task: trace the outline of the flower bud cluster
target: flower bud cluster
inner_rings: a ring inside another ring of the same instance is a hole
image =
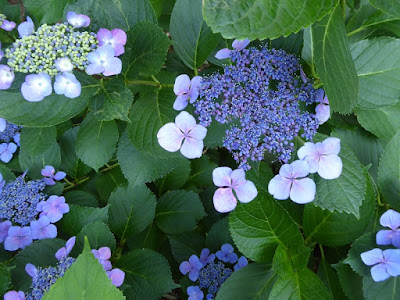
[[[26,35],[14,42],[11,48],[5,50],[5,54],[8,60],[8,64],[15,72],[30,73],[48,73],[51,77],[60,73],[56,68],[55,61],[60,58],[67,57],[76,69],[84,70],[87,64],[87,54],[91,52],[97,48],[98,42],[96,37],[96,33],[83,31],[84,32],[76,31],[74,27],[65,22],[53,25],[44,24],[38,28],[36,32],[30,35]]]

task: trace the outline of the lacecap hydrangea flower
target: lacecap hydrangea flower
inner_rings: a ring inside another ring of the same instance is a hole
[[[174,92],[177,97],[173,105],[174,109],[179,111],[184,109],[188,104],[189,102],[192,103],[197,100],[199,93],[199,89],[201,85],[201,76],[195,76],[191,81],[188,75],[182,74],[175,79],[174,88],[173,87]]]
[[[361,258],[364,263],[369,266],[372,266],[371,271],[371,275],[374,281],[377,282],[383,281],[391,277],[396,277],[400,275],[400,249],[393,249],[383,250],[376,248],[365,252],[361,253]]]
[[[125,45],[127,41],[127,37],[126,33],[122,30],[117,28],[118,29],[109,30],[105,28],[100,28],[98,32],[97,33],[97,38],[99,42],[99,46],[108,45],[110,45],[114,50],[114,56],[118,56],[122,55],[125,51],[124,46]]]
[[[41,170],[41,174],[44,178],[43,179],[46,185],[54,185],[57,183],[54,181],[59,181],[65,178],[66,177],[66,173],[61,171],[58,171],[56,174],[54,167],[52,166],[46,165],[44,169]]]
[[[94,52],[89,53],[87,57],[88,61],[88,64],[86,68],[86,72],[88,75],[101,74],[105,76],[117,75],[117,74],[121,73],[122,67],[122,63],[120,59],[114,56],[114,48],[110,45],[99,46]]]
[[[243,256],[238,260],[238,255],[234,252],[234,248],[229,244],[223,244],[221,249],[214,254],[209,252],[211,251],[206,248],[201,251],[200,258],[193,254],[189,259],[189,261],[185,261],[181,263],[179,269],[183,275],[189,274],[189,279],[193,282],[197,282],[198,285],[188,287],[187,292],[190,300],[200,300],[204,299],[204,295],[206,295],[206,299],[213,299],[221,286],[225,281],[233,272],[245,267],[248,263],[247,259]],[[217,257],[218,261],[214,262]]]
[[[376,243],[379,245],[392,245],[400,249],[400,213],[397,212],[391,209],[390,209],[381,215],[380,220],[380,224],[384,227],[390,228],[390,230],[386,230],[386,229],[378,231],[376,238]]]

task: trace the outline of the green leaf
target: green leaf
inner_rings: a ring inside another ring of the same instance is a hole
[[[357,119],[362,126],[364,128],[383,140],[390,140],[397,132],[400,127],[400,118],[398,118],[400,111],[400,102],[396,103],[398,104],[371,109],[359,107],[356,108]]]
[[[190,176],[187,181],[189,186],[189,184],[193,184],[200,187],[205,186],[211,186],[213,185],[212,178],[212,174],[213,170],[218,166],[215,163],[208,159],[207,155],[202,155],[202,157],[198,159],[191,160],[191,171]]]
[[[104,201],[108,201],[109,198],[112,192],[119,186],[125,185],[128,183],[123,174],[121,169],[119,166],[115,167],[109,171],[100,174],[96,178],[96,188],[99,195]]]
[[[100,1],[94,0],[79,0],[75,3],[67,6],[64,11],[64,16],[69,11],[73,11],[80,14],[85,14],[91,18],[91,22],[90,27],[91,31],[97,32],[101,28],[106,28],[110,29],[119,28],[125,31],[127,31],[137,23],[143,21],[148,21],[156,23],[157,21],[155,13],[148,0],[137,0],[133,1],[127,0],[104,0]],[[132,37],[128,35],[128,41]]]
[[[101,299],[114,300],[125,299],[121,291],[114,286],[104,270],[103,267],[91,252],[91,247],[87,239],[85,239],[85,245],[82,253],[65,273],[62,277],[57,280],[50,288],[48,292],[43,296],[43,300],[59,299],[72,300],[80,299],[84,300]]]
[[[228,222],[228,218],[226,217],[221,220],[220,220],[213,224],[210,230],[207,235],[206,240],[206,244],[207,248],[209,248],[211,252],[215,252],[219,250],[223,244],[228,243],[232,245],[234,245],[229,229]]]
[[[130,250],[141,249],[146,248],[154,250],[158,250],[164,246],[167,238],[161,230],[156,226],[153,221],[145,230],[138,234],[128,238],[126,243]]]
[[[116,241],[114,236],[107,225],[100,221],[96,221],[85,226],[76,237],[76,243],[72,251],[72,254],[75,255],[81,252],[84,247],[84,241],[87,237],[91,245],[92,249],[98,249],[105,246],[109,247],[113,252],[116,247]]]
[[[83,110],[86,106],[90,97],[96,92],[98,85],[96,81],[90,77],[80,72],[74,73],[82,86],[82,91],[80,96],[73,99],[69,99],[62,95],[53,94],[45,98],[39,102],[28,102],[23,98],[20,90],[21,80],[15,80],[11,88],[7,90],[3,90],[0,95],[0,116],[15,124],[30,127],[47,127],[59,124],[75,116]]]
[[[375,207],[375,192],[370,179],[368,182],[366,194],[359,209],[360,217],[358,218],[354,215],[345,212],[341,213],[335,211],[323,210],[310,203],[305,206],[303,221],[303,225],[304,233],[307,238],[306,240],[311,240],[320,244],[333,247],[345,245],[351,242],[365,232],[374,217]]]
[[[124,175],[130,184],[134,185],[152,181],[163,176],[171,171],[180,164],[180,159],[168,158],[156,158],[149,154],[144,154],[138,151],[129,139],[127,132],[125,132],[122,136],[118,144],[117,157]]]
[[[360,85],[360,91],[358,105],[364,108],[376,108],[395,104],[399,102],[400,98],[400,40],[388,37],[381,37],[379,38],[364,40],[350,46]]]
[[[193,70],[197,70],[201,66],[217,45],[222,37],[218,34],[214,34],[203,19],[202,10],[202,0],[177,0],[171,15],[170,28],[172,39],[175,42],[174,49],[185,64],[187,66]]]
[[[270,292],[278,277],[274,271],[267,265],[256,263],[252,263],[247,266],[232,274],[223,284],[217,294],[216,300],[244,299],[249,300],[261,300],[268,299]]]
[[[61,150],[61,162],[60,166],[61,170],[65,171],[71,178],[77,179],[89,173],[93,169],[86,165],[77,157],[75,145],[77,136],[80,126],[75,127],[70,129],[65,132],[61,138],[59,143]]]
[[[397,210],[400,210],[400,180],[399,182],[400,175],[400,158],[399,154],[400,144],[400,130],[387,145],[385,151],[382,156],[379,166],[379,188],[387,203]]]
[[[273,259],[273,263],[272,267],[279,276],[284,277],[288,277],[292,276],[292,273],[297,272],[304,269],[309,261],[310,252],[313,250],[301,244],[293,245],[294,246],[287,247],[282,244],[280,244],[276,250]]]
[[[109,213],[109,221],[110,227],[115,234],[123,240],[144,230],[153,220],[155,215],[156,199],[153,193],[144,185],[129,186],[120,186],[112,193],[109,199],[110,206]]]
[[[313,203],[322,209],[326,209],[332,212],[333,211],[346,212],[355,215],[358,219],[361,215],[359,210],[366,192],[367,182],[364,172],[360,163],[352,151],[343,143],[341,143],[341,150],[339,154],[343,164],[342,172],[338,179],[327,180],[315,175],[314,180],[316,184],[316,195]],[[321,142],[324,139],[322,135],[317,135],[315,141]]]
[[[167,260],[162,255],[154,251],[147,249],[143,249],[139,250],[135,250],[121,256],[121,257],[114,266],[125,272],[125,283],[130,286],[124,292],[128,299],[142,299],[155,300],[160,298],[164,294],[169,292],[176,287],[172,280],[171,272]]]
[[[123,68],[122,72],[123,76],[130,78],[133,77],[137,77],[139,74],[143,76],[149,76],[154,75],[159,72],[165,60],[168,49],[170,45],[170,41],[160,27],[151,23],[143,22],[134,26],[127,34],[129,37],[125,46],[125,53],[122,58],[123,64]]]
[[[353,271],[349,265],[340,262],[340,263],[333,265],[337,272],[341,286],[346,295],[350,299],[364,299],[362,291],[362,277]]]
[[[57,238],[53,239],[49,239],[37,240],[22,250],[20,250],[13,260],[13,264],[16,267],[11,271],[13,287],[18,290],[28,291],[30,286],[32,282],[32,278],[26,273],[25,268],[26,264],[30,263],[38,267],[45,267],[56,264],[57,260],[55,257],[55,253],[62,247],[65,246],[65,241]]]
[[[343,262],[350,265],[353,270],[357,273],[362,276],[370,276],[370,267],[364,264],[361,259],[360,254],[364,252],[368,251],[376,247],[376,239],[374,233],[369,233],[362,236],[355,241],[352,245],[347,258]]]
[[[88,115],[82,123],[77,135],[76,144],[76,151],[77,155],[83,162],[97,171],[102,166],[106,164],[112,157],[115,151],[119,135],[117,125],[115,121],[97,121],[92,115]]]
[[[60,227],[64,233],[70,236],[74,236],[78,235],[83,228],[88,224],[99,221],[102,222],[107,222],[108,218],[108,207],[101,208],[85,207],[73,204],[69,204],[70,211],[64,215],[60,222]]]
[[[63,16],[63,11],[67,4],[75,2],[72,0],[25,0],[24,5],[27,11],[27,15],[32,15],[42,24],[53,24],[60,21]]]
[[[98,207],[99,205],[97,198],[92,194],[88,192],[79,190],[75,190],[77,191],[71,191],[64,194],[67,203],[77,205],[89,207]]]
[[[270,262],[278,245],[281,244],[285,245],[302,243],[302,238],[300,232],[294,222],[283,208],[268,194],[259,190],[258,196],[249,203],[243,204],[239,202],[235,210],[230,213],[229,218],[229,225],[233,241],[238,248],[246,257],[258,262]]]
[[[272,290],[268,299],[272,300],[285,299],[298,300],[296,299],[306,300],[313,299],[317,300],[328,299],[332,299],[331,295],[327,291],[323,283],[316,274],[306,268],[302,270],[297,272],[293,272],[292,276],[279,278],[274,285]]]
[[[374,281],[371,276],[363,277],[363,287],[364,297],[368,300],[394,300],[398,299],[398,295],[400,294],[400,277],[391,277],[385,281],[379,282]]]
[[[3,180],[5,180],[7,182],[14,180],[16,177],[12,172],[5,164],[1,163],[0,164],[0,174],[2,174]]]
[[[397,0],[370,0],[370,3],[377,8],[389,14],[397,17],[400,18],[400,9],[399,4]]]
[[[193,230],[196,226],[196,222],[206,215],[199,196],[195,193],[183,190],[175,190],[167,193],[160,198],[157,204],[155,221],[158,227],[164,232],[168,234],[178,234]]]
[[[105,83],[101,88],[100,93],[92,97],[89,106],[90,110],[92,111],[95,118],[100,121],[110,121],[115,119],[119,119],[125,121],[129,121],[128,114],[133,101],[133,95],[131,91],[126,87],[122,81],[114,80]]]
[[[21,143],[21,151],[24,150],[28,154],[33,157],[37,156],[44,153],[47,150],[56,142],[56,127],[44,127],[42,128],[22,128],[20,137]]]
[[[230,129],[231,125],[229,124],[221,124],[214,120],[208,128],[207,126],[207,134],[204,140],[204,143],[205,147],[210,148],[219,147],[223,147],[223,138],[224,138],[226,134],[226,130]]]
[[[303,43],[303,31],[299,31],[298,33],[293,33],[286,37],[282,37],[282,36],[276,39],[271,40],[270,43],[270,48],[281,49],[289,53],[297,55],[301,54]]]
[[[338,276],[332,266],[324,259],[322,259],[319,265],[317,274],[321,280],[322,280],[328,290],[332,295],[334,300],[335,299],[347,299],[341,287],[340,282]]]
[[[331,14],[326,16],[320,21],[312,25],[314,44],[315,62],[318,73],[324,86],[324,89],[329,99],[330,106],[332,110],[344,114],[351,113],[356,105],[359,89],[359,85],[357,75],[352,58],[347,39],[345,25],[343,18],[341,6],[338,4]]]
[[[266,163],[262,161],[259,164],[253,167],[247,172],[246,173],[246,179],[251,181],[259,188],[265,191],[266,192],[268,192],[268,184],[270,180],[274,177],[271,167]]]
[[[157,186],[159,190],[158,194],[160,195],[169,190],[173,190],[181,188],[186,182],[188,180],[191,170],[190,166],[191,164],[189,160],[185,160],[181,159],[183,160],[179,160],[179,165],[171,172],[165,176],[161,179],[157,180],[155,183]]]
[[[293,32],[299,31],[302,27],[306,27],[322,17],[330,11],[336,1],[332,0],[328,1],[317,1],[307,0],[303,1],[297,0],[293,0],[289,2],[282,0],[254,0],[250,1],[220,0],[205,0],[203,10],[204,17],[207,23],[211,28],[213,32],[220,32],[225,39],[236,38],[240,39],[249,38],[249,40],[271,38],[276,38],[282,35],[286,36]]]
[[[13,269],[2,264],[0,264],[0,294],[5,294],[9,287],[11,283],[11,277],[10,270]]]
[[[168,235],[168,239],[170,244],[172,253],[175,259],[179,263],[188,260],[191,255],[195,254],[200,257],[201,250],[205,247],[205,240],[204,236],[197,232],[193,231],[181,234],[177,235]]]

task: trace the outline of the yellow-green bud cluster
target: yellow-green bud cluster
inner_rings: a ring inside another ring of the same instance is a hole
[[[0,14],[0,26],[1,26],[6,18],[7,17],[3,14]]]
[[[84,71],[87,64],[87,54],[95,50],[98,45],[96,34],[92,32],[81,31],[73,31],[76,29],[67,23],[58,23],[60,24],[50,25],[44,24],[38,28],[36,32],[31,35],[25,36],[15,41],[10,49],[6,49],[5,55],[8,60],[7,64],[16,72],[29,73],[39,73],[43,72],[53,76],[60,72],[55,67],[55,61],[60,58],[65,57],[69,58],[74,67]]]

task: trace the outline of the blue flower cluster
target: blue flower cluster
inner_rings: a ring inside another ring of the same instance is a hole
[[[188,274],[189,279],[194,282],[198,281],[199,285],[197,286],[190,286],[186,289],[189,296],[188,300],[202,300],[204,297],[204,290],[206,293],[206,300],[213,300],[221,286],[225,281],[233,272],[245,267],[248,263],[247,259],[243,256],[238,259],[238,255],[234,252],[234,248],[229,244],[224,244],[221,249],[214,254],[208,249],[204,248],[201,252],[200,258],[193,254],[188,260],[181,263],[179,268],[182,274]],[[217,258],[218,262],[215,262],[215,258]]]
[[[193,103],[201,125],[208,127],[213,119],[222,124],[228,123],[232,125],[226,132],[224,146],[232,153],[240,168],[249,170],[248,159],[255,161],[262,160],[266,151],[277,155],[278,159],[283,162],[288,162],[294,148],[293,139],[299,135],[311,141],[320,123],[315,115],[301,109],[301,102],[309,105],[317,102],[317,95],[310,81],[302,82],[300,75],[300,66],[297,58],[283,51],[264,47],[260,49],[253,48],[230,51],[230,58],[233,64],[225,66],[223,75],[218,73],[203,77],[199,93],[199,99]]]
[[[54,224],[62,218],[65,213],[69,212],[69,206],[65,202],[65,197],[53,195],[49,197],[42,192],[46,185],[45,179],[25,181],[26,172],[13,181],[5,184],[0,174],[0,218],[4,220],[0,224],[0,243],[4,242],[4,249],[10,251],[21,249],[29,245],[36,239],[56,238],[57,234],[57,229]]]
[[[0,160],[4,162],[4,163],[8,163],[12,158],[17,149],[19,145],[20,139],[20,131],[21,127],[8,122],[4,119],[0,117]]]

